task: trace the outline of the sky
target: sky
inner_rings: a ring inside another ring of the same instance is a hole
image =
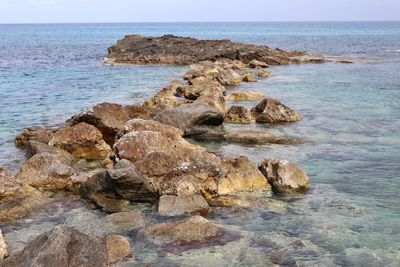
[[[91,22],[196,22],[219,21],[400,21],[400,0],[0,0],[0,23],[68,23]]]

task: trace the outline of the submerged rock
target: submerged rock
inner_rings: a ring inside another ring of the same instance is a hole
[[[262,100],[265,98],[264,94],[260,92],[247,91],[245,92],[235,92],[231,94],[227,97],[227,100],[232,101],[249,101],[258,100]]]
[[[310,185],[308,176],[306,174],[303,170],[293,163],[285,160],[268,159],[261,162],[258,167],[259,169],[266,178],[271,185],[273,189],[279,192],[302,191],[309,189]]]
[[[110,146],[103,140],[101,132],[95,127],[86,123],[82,122],[71,127],[65,128],[60,130],[56,132],[51,140],[50,139],[49,145],[53,146],[58,147],[69,152],[76,157],[90,159],[101,159],[106,157],[111,151]]]
[[[144,227],[146,223],[146,221],[142,213],[138,211],[127,211],[125,212],[117,212],[106,216],[105,219],[106,220],[112,223],[117,226],[119,230],[125,231],[129,231],[134,229],[138,229]]]
[[[257,69],[256,67],[257,72],[257,76],[263,78],[271,77],[272,75],[271,73],[262,68],[258,67]]]
[[[225,122],[229,123],[244,124],[248,124],[255,123],[255,119],[253,117],[251,111],[241,106],[231,106],[229,110],[226,112],[225,117]]]
[[[302,118],[298,113],[283,104],[278,100],[271,98],[266,98],[253,108],[251,111],[257,122],[264,123],[270,123],[289,122],[293,122],[301,120]]]
[[[132,257],[132,248],[128,239],[125,237],[117,235],[111,235],[106,237],[106,244],[107,248],[108,262],[109,264],[113,264],[118,262],[127,260]]]
[[[224,135],[224,139],[229,142],[234,143],[246,145],[256,145],[277,144],[299,144],[303,143],[300,140],[287,138],[288,137],[278,136],[266,132],[254,131],[242,131],[236,132],[228,133]]]
[[[0,263],[1,265],[1,261],[5,258],[8,257],[8,249],[7,245],[4,240],[3,237],[1,229],[0,232]]]
[[[196,194],[194,195],[182,195],[178,196],[166,195],[160,197],[158,206],[158,210],[159,214],[164,215],[173,216],[180,215],[185,213],[207,215],[209,207],[206,201],[202,195]]]

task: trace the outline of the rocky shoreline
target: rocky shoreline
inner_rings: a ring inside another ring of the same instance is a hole
[[[128,230],[138,229],[136,237],[175,253],[199,247],[225,244],[241,237],[238,233],[231,232],[207,219],[207,214],[215,207],[240,207],[267,206],[274,200],[270,198],[243,197],[242,192],[273,192],[281,194],[302,193],[308,190],[310,185],[307,175],[301,168],[286,160],[266,159],[256,164],[243,156],[225,158],[185,139],[253,145],[274,144],[298,144],[302,141],[259,131],[227,131],[223,124],[288,123],[300,121],[302,116],[281,102],[257,92],[230,92],[230,87],[271,77],[268,66],[275,65],[324,62],[322,58],[313,58],[302,52],[288,52],[278,49],[273,50],[265,46],[237,44],[228,40],[214,41],[185,38],[168,35],[161,37],[146,37],[132,35],[126,37],[110,48],[107,64],[168,64],[191,65],[181,81],[173,81],[144,103],[126,106],[113,103],[101,103],[75,115],[61,126],[52,128],[37,127],[27,129],[15,138],[16,145],[26,150],[30,157],[15,176],[6,168],[0,168],[0,223],[8,223],[30,216],[50,203],[54,192],[67,191],[93,204],[98,208],[110,214],[107,222],[115,227],[125,227],[121,235],[98,236],[85,234],[66,226],[59,226],[29,241],[23,250],[9,251],[0,231],[0,266],[106,266],[132,258],[131,241],[122,235]],[[168,218],[167,222],[154,225],[145,221],[142,214],[124,209],[131,203],[151,203],[159,215]],[[254,106],[251,110],[240,105],[240,101],[254,101]],[[228,101],[234,101],[234,105],[228,106]]]

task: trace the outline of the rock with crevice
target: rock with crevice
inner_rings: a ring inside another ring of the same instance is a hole
[[[271,98],[266,98],[255,106],[251,111],[257,122],[264,123],[273,123],[290,122],[294,122],[302,120],[302,117],[296,112],[294,110],[283,104],[278,100]]]
[[[249,110],[244,107],[240,106],[231,106],[227,112],[225,114],[225,122],[229,123],[240,124],[250,124],[255,123],[255,119],[253,118],[252,114]]]

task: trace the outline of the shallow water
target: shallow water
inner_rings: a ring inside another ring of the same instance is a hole
[[[250,83],[231,90],[256,90],[278,99],[301,113],[304,119],[300,122],[291,124],[242,126],[261,129],[305,140],[304,144],[296,145],[241,146],[221,143],[202,144],[223,155],[245,155],[257,162],[264,158],[275,157],[294,161],[307,171],[313,188],[307,195],[290,197],[274,196],[276,200],[282,200],[287,204],[283,210],[273,212],[260,208],[245,210],[216,209],[210,214],[211,219],[240,234],[242,238],[224,245],[187,251],[178,255],[162,252],[134,238],[135,232],[129,233],[134,243],[136,262],[167,266],[194,265],[226,266],[230,265],[263,266],[273,264],[290,264],[294,258],[302,265],[381,266],[397,266],[400,261],[400,152],[400,23],[313,23],[147,24],[25,25],[0,25],[0,163],[16,170],[25,159],[24,154],[15,149],[11,139],[22,129],[34,125],[52,125],[60,123],[82,109],[99,102],[137,103],[152,95],[173,79],[179,79],[187,67],[104,67],[101,60],[107,55],[107,47],[126,34],[137,33],[148,35],[160,35],[169,33],[205,38],[227,38],[242,42],[259,43],[290,50],[305,50],[353,59],[355,64],[336,64],[283,66],[270,68],[274,76],[256,83]],[[29,220],[24,220],[13,225],[3,226],[6,238],[24,243],[27,236],[37,234],[67,220],[79,226],[90,218],[103,215],[71,200],[57,205]],[[151,214],[151,207],[140,207],[152,223],[162,219]],[[227,124],[227,129],[240,127]],[[244,103],[252,107],[256,103]]]

